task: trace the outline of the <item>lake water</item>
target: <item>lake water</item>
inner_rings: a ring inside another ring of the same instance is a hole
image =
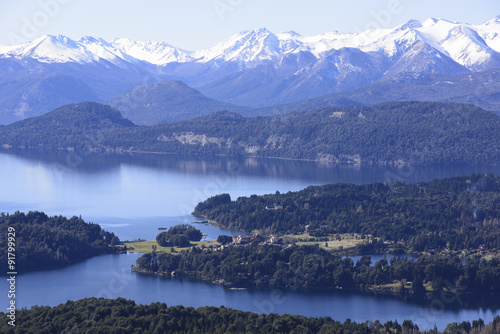
[[[193,158],[162,155],[133,155],[111,156],[81,155],[66,152],[0,151],[0,212],[39,210],[52,215],[81,215],[83,219],[97,223],[116,234],[123,240],[132,240],[137,238],[152,239],[158,234],[158,227],[167,227],[180,223],[189,223],[197,219],[189,214],[198,202],[219,193],[228,193],[234,198],[256,194],[293,191],[309,186],[338,182],[364,183],[397,180],[411,182],[481,172],[500,173],[500,167],[486,167],[446,166],[417,168],[334,166],[309,162],[263,159]],[[273,291],[262,289],[236,291],[204,282],[177,279],[173,280],[132,273],[129,269],[139,255],[128,254],[97,257],[63,269],[30,273],[18,276],[18,305],[25,307],[36,305],[53,305],[90,296],[123,297],[146,303],[161,301],[171,305],[202,306],[207,305],[226,306],[249,311],[301,314],[309,316],[331,316],[339,321],[348,318],[358,321],[399,319],[412,319],[422,328],[432,328],[435,323],[441,328],[448,322],[481,318],[488,322],[500,311],[500,307],[486,295],[480,302],[439,296],[423,302],[411,302],[396,298],[341,291]],[[197,225],[211,240],[222,234],[238,233],[207,225]],[[0,291],[7,291],[6,280],[0,280]],[[1,304],[6,305],[6,293],[1,293]]]

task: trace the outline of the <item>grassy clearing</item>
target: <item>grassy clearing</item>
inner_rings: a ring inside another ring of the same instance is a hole
[[[301,234],[297,234],[285,235],[284,238],[288,237],[300,240],[295,243],[298,245],[318,245],[322,248],[328,250],[336,250],[347,249],[355,247],[359,244],[367,241],[368,236],[365,236],[365,239],[361,239],[361,234],[336,234],[327,236],[328,241],[308,241],[308,239],[313,238],[309,233],[305,233]]]
[[[327,237],[328,241],[309,241],[309,239],[314,238],[307,233],[295,234],[285,235],[281,238],[292,238],[297,240],[296,245],[317,245],[324,249],[332,251],[344,250],[356,247],[359,244],[367,241],[369,236],[365,236],[365,239],[361,239],[361,234],[340,234],[330,235]],[[171,247],[162,247],[157,244],[156,240],[152,240],[148,241],[142,241],[125,243],[129,252],[142,253],[152,253],[152,245],[156,245],[158,253],[171,253]],[[192,245],[200,248],[203,246],[208,247],[212,245],[221,245],[215,240],[210,241],[191,242]],[[188,248],[180,248],[174,247],[174,251],[178,252]]]
[[[371,286],[370,289],[375,290],[390,291],[388,290],[396,292],[397,291],[401,291],[401,282],[397,281],[394,281],[393,283],[378,285]],[[406,284],[403,286],[404,290],[411,290],[412,286],[410,284]]]
[[[157,253],[172,253],[172,247],[162,247],[157,244],[156,240],[148,240],[150,241],[129,242],[125,244],[128,252],[137,253],[151,253],[155,244]],[[215,239],[210,241],[191,242],[192,246],[195,246],[202,249],[202,246],[208,247],[212,245],[220,245]],[[182,248],[174,247],[173,248],[175,252],[179,252],[183,250],[189,249],[189,247]]]

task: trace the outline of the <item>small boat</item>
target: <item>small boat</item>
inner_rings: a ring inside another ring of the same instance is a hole
[[[169,228],[163,227],[158,227],[158,230],[166,230]]]

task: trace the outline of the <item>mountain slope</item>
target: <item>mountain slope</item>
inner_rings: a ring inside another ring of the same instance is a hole
[[[119,110],[124,117],[140,125],[148,125],[164,123],[188,119],[193,118],[223,110],[227,111],[244,112],[246,108],[217,101],[209,98],[179,81],[166,81],[151,85],[135,87],[109,102],[108,104]]]
[[[31,42],[13,46],[0,46],[0,77],[6,80],[1,92],[5,96],[19,95],[19,91],[33,91],[33,96],[46,94],[44,89],[37,90],[36,83],[51,75],[66,75],[79,93],[74,95],[49,93],[49,99],[16,97],[0,104],[0,123],[7,123],[20,118],[44,113],[59,105],[70,102],[79,102],[91,99],[100,102],[112,100],[131,88],[171,80],[181,81],[210,98],[229,103],[254,107],[262,107],[293,102],[365,87],[396,78],[411,76],[429,78],[429,74],[455,76],[460,74],[487,72],[500,68],[500,20],[498,17],[480,25],[467,24],[440,19],[429,19],[423,22],[412,20],[391,29],[374,29],[359,33],[328,32],[315,36],[303,36],[293,31],[275,34],[263,28],[239,33],[205,50],[186,51],[163,42],[135,41],[124,38],[110,41],[87,36],[77,41],[64,36],[43,36]],[[435,96],[452,95],[447,88],[436,85]],[[486,97],[486,102],[479,97],[470,101],[484,107],[494,98]],[[392,100],[393,90],[386,90],[382,101]],[[481,82],[475,82],[475,86],[469,85],[469,92],[483,87]],[[31,78],[23,81],[11,73]],[[8,90],[15,85],[17,91]],[[424,85],[424,80],[416,85]]]
[[[253,109],[247,114],[256,115],[274,115],[294,111],[300,111],[328,107],[339,107],[349,105],[372,105],[392,101],[437,101],[441,102],[470,103],[500,115],[500,83],[497,79],[500,75],[500,69],[487,71],[475,73],[468,73],[460,75],[404,73],[385,78],[365,87],[336,93],[293,103]]]
[[[17,147],[64,148],[72,147],[79,149],[94,147],[98,139],[98,135],[101,131],[118,128],[131,127],[136,127],[132,122],[122,117],[118,111],[106,105],[92,102],[85,102],[81,103],[66,105],[58,108],[44,115],[30,118],[20,121],[14,123],[1,128],[0,137],[0,142],[7,147],[11,145]]]
[[[500,37],[499,39],[500,31],[500,14],[498,16],[482,25],[477,26],[477,32],[486,43],[490,47],[500,53]]]
[[[106,101],[143,82],[156,81],[156,79],[147,74],[152,70],[151,65],[123,63],[119,66],[106,60],[98,62],[84,63],[67,62],[63,63],[46,63],[31,58],[20,60],[0,57],[0,124],[5,124],[28,117],[41,115],[67,103],[76,103],[86,101]]]
[[[130,122],[121,118],[110,107],[94,104],[87,105],[95,110],[104,109],[114,115],[112,124],[100,117],[96,125],[88,124],[89,132],[76,135],[69,133],[66,125],[59,131],[59,123],[45,116],[18,122],[0,129],[0,145],[54,148],[82,147],[82,141],[87,149],[109,151],[153,152],[198,155],[261,156],[313,160],[339,164],[372,164],[425,165],[441,163],[500,164],[500,136],[491,135],[500,132],[500,117],[471,105],[422,102],[396,102],[367,107],[354,106],[339,108],[326,108],[271,117],[245,118],[235,113],[220,112],[191,120],[152,126],[133,127]],[[72,111],[75,107],[71,105],[60,109]]]
[[[200,62],[226,62],[230,61],[239,63],[241,67],[250,66],[253,64],[272,60],[272,59],[289,50],[281,48],[280,41],[277,36],[266,29],[264,28],[251,31],[246,31],[235,35],[209,49],[196,51],[191,55]]]
[[[378,54],[368,54],[353,48],[345,48],[333,51],[318,60],[311,52],[290,53],[279,59],[279,67],[274,63],[263,64],[252,68],[223,77],[199,88],[203,94],[232,103],[257,107],[288,102],[293,102],[361,86],[365,86],[383,77],[383,73],[390,67],[389,62]]]
[[[95,100],[98,98],[89,86],[81,80],[75,77],[57,73],[42,73],[35,75],[23,72],[14,72],[12,73],[5,73],[0,76],[0,119],[1,123],[11,123],[29,117],[35,116],[60,106],[61,103],[65,104],[87,100]]]

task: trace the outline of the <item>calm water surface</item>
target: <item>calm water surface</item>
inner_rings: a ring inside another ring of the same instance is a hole
[[[0,152],[0,212],[40,210],[52,215],[80,215],[87,221],[98,223],[104,228],[117,234],[121,240],[154,239],[158,232],[157,227],[168,227],[180,223],[189,223],[198,219],[190,214],[198,202],[219,193],[229,193],[233,199],[254,194],[294,191],[308,186],[339,182],[363,183],[399,180],[410,182],[481,172],[500,173],[500,167],[484,166],[480,167],[446,166],[415,168],[332,166],[310,162],[259,159],[199,158],[158,155],[86,156],[64,152],[12,151]],[[221,305],[249,311],[300,314],[311,316],[329,315],[338,320],[349,318],[358,321],[372,320],[411,319],[417,322],[421,328],[432,328],[435,322],[441,329],[448,322],[482,318],[488,322],[499,312],[500,308],[486,296],[483,302],[475,303],[439,298],[420,303],[410,302],[391,297],[376,296],[343,291],[271,291],[263,289],[236,291],[203,282],[175,279],[161,279],[153,276],[133,274],[130,270],[138,255],[129,254],[97,257],[66,268],[26,274],[18,277],[18,305],[28,307],[35,305],[53,305],[90,296],[123,297],[142,303],[161,301],[171,305],[181,304],[187,306]],[[238,233],[207,225],[197,225],[211,240],[222,234]],[[7,291],[6,281],[0,280],[0,291]],[[2,292],[0,300],[3,305],[8,301]]]
[[[97,256],[84,262],[61,269],[29,273],[18,277],[18,303],[23,306],[40,305],[57,305],[64,302],[93,296],[111,298],[123,297],[144,304],[160,301],[170,305],[180,305],[196,307],[207,306],[225,306],[237,309],[262,313],[268,312],[298,314],[309,316],[330,316],[335,319],[343,321],[348,318],[359,322],[378,319],[383,322],[396,319],[400,322],[404,319],[410,319],[415,322],[422,328],[433,328],[435,323],[441,330],[450,322],[476,319],[480,317],[486,321],[491,321],[500,311],[500,307],[493,297],[483,296],[480,301],[468,301],[463,295],[458,301],[456,297],[438,296],[416,302],[405,301],[401,298],[389,296],[365,294],[354,292],[311,289],[302,291],[258,289],[232,290],[212,283],[178,278],[173,279],[133,273],[129,270],[139,255],[135,254]]]

